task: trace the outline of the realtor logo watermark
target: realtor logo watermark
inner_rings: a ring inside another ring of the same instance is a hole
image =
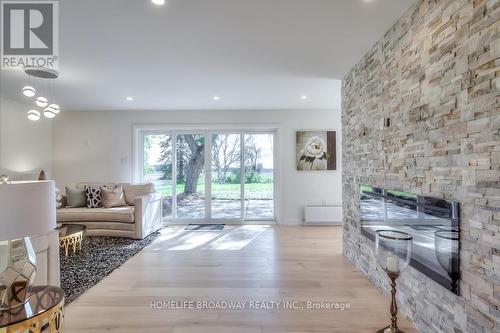
[[[2,0],[0,2],[1,32],[1,69],[11,69],[29,67],[33,66],[40,67],[48,67],[58,70],[59,34],[59,26],[58,13],[59,15],[58,1],[10,1]]]

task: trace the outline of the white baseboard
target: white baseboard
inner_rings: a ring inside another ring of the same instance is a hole
[[[336,222],[305,222],[304,220],[303,225],[308,226],[322,226],[320,225],[329,226],[342,226],[343,224],[344,223],[340,221]]]

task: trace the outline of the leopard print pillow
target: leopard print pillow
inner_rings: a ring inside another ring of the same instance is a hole
[[[86,204],[88,209],[89,208],[98,208],[102,207],[102,199],[101,190],[102,189],[93,187],[85,186]]]

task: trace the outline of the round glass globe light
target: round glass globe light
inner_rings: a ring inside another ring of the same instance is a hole
[[[36,99],[35,104],[39,107],[43,108],[47,106],[48,105],[48,101],[47,98],[41,96]]]
[[[46,108],[43,113],[45,117],[51,119],[55,117],[56,115],[52,109],[48,108]]]
[[[23,95],[27,97],[34,97],[36,94],[36,89],[30,86],[25,86],[22,90]]]
[[[40,118],[40,112],[36,110],[31,110],[27,112],[27,118],[32,121],[38,121]]]
[[[47,107],[49,108],[56,114],[57,114],[60,112],[60,108],[59,105],[55,104],[51,104]]]

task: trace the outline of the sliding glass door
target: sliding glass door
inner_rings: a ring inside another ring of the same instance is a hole
[[[269,133],[262,133],[258,134],[244,134],[245,150],[245,183],[244,187],[245,191],[244,195],[245,199],[245,219],[270,219],[274,218],[274,135]]]
[[[274,132],[253,133],[244,131],[195,131],[157,130],[150,132],[143,130],[140,134],[142,159],[140,177],[141,182],[154,182],[157,191],[163,193],[163,217],[169,220],[204,223],[239,222],[254,220],[275,220],[275,189]]]
[[[176,179],[177,183],[176,190],[177,207],[176,214],[176,218],[195,219],[204,219],[206,214],[205,199],[205,152],[206,146],[204,134],[198,134],[176,134]]]
[[[212,134],[212,151],[211,190],[211,217],[215,219],[241,219],[242,215],[242,196],[241,173],[242,175],[241,160],[242,156],[241,151],[241,134]]]
[[[142,141],[143,155],[143,169],[141,182],[154,183],[156,190],[163,194],[163,218],[172,218],[173,210],[173,191],[174,193],[173,168],[174,155],[173,152],[173,136],[168,134],[145,134]]]

